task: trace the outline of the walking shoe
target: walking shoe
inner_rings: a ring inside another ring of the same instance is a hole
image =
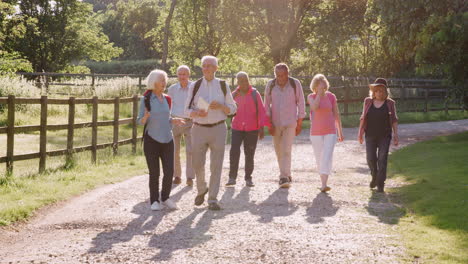
[[[224,185],[227,187],[234,187],[236,184],[236,179],[232,178],[229,178],[228,182]]]
[[[288,178],[290,183],[292,183],[292,176],[289,176]]]
[[[177,185],[181,183],[181,178],[179,177],[175,177],[173,181],[173,184],[177,184]]]
[[[170,199],[168,198],[167,200],[162,202],[162,206],[163,205],[169,209],[174,210],[178,209],[176,203]]]
[[[205,198],[204,197],[207,192],[208,192],[208,188],[207,187],[206,191],[196,196],[195,201],[195,205],[198,206],[202,204],[203,204]]]
[[[290,183],[288,178],[282,178],[279,180],[279,184],[280,188],[288,188],[290,187]]]
[[[186,182],[187,186],[192,187],[193,185],[193,179],[189,178],[189,180],[188,178]]]
[[[221,208],[218,203],[209,203],[208,209],[211,210],[217,211],[221,210]]]
[[[331,190],[331,188],[327,186],[326,187],[320,188],[319,188],[321,192],[325,193]]]
[[[377,192],[382,193],[384,192],[384,187],[382,186],[378,186],[377,188]]]
[[[246,182],[246,186],[250,187],[254,187],[255,186],[252,180],[251,179],[247,179]]]
[[[155,201],[151,206],[151,210],[155,211],[159,211],[163,209],[162,208],[161,204],[157,201]]]

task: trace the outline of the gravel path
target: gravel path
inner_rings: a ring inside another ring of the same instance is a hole
[[[344,129],[346,141],[337,144],[335,149],[334,172],[330,180],[331,191],[329,195],[318,192],[320,181],[315,169],[311,144],[305,130],[296,140],[293,149],[293,185],[289,190],[277,188],[278,169],[271,140],[268,136],[259,144],[256,156],[256,167],[253,175],[256,186],[252,188],[245,187],[242,179],[234,189],[221,187],[219,198],[224,210],[217,212],[206,210],[206,204],[200,208],[192,205],[197,190],[182,185],[174,187],[172,196],[178,203],[179,211],[150,212],[148,202],[147,175],[134,177],[121,183],[104,186],[62,203],[40,210],[29,223],[0,229],[0,263],[256,263],[399,263],[406,255],[396,228],[402,212],[387,194],[375,194],[367,188],[370,178],[365,160],[365,148],[356,141],[357,129]],[[400,141],[404,145],[439,135],[468,131],[468,120],[418,124],[400,125]],[[222,184],[227,182],[229,146],[226,146]],[[387,188],[395,187],[398,183],[388,180]]]

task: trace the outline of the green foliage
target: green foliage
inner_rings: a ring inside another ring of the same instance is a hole
[[[97,73],[108,74],[148,74],[152,70],[160,67],[160,60],[152,59],[145,60],[116,60],[108,62],[101,62],[87,61],[82,64],[91,70],[91,72]]]
[[[31,63],[25,59],[21,58],[21,56],[17,53],[16,52],[10,53],[3,51],[0,50],[0,75],[7,75],[12,76],[17,72],[32,72],[33,70]]]
[[[57,1],[24,1],[18,2],[19,13],[13,15],[10,24],[10,28],[22,28],[22,35],[5,39],[6,50],[12,50],[16,51],[31,62],[35,71],[58,71],[63,69],[73,61],[78,61],[83,59],[100,60],[108,60],[116,56],[122,52],[121,49],[113,47],[108,41],[107,36],[102,33],[100,28],[93,18],[91,6],[82,2],[73,0],[61,0]]]
[[[468,170],[468,147],[468,132],[455,135],[440,137],[430,141],[418,143],[412,146],[399,150],[392,154],[389,163],[390,174],[394,177],[402,177],[410,183],[396,189],[396,195],[401,198],[404,206],[409,208],[410,213],[403,222],[403,236],[410,252],[416,256],[421,256],[423,261],[434,263],[466,263],[468,256],[466,249],[468,245],[467,235],[468,231],[468,205],[466,201],[466,188],[468,181],[466,174]]]

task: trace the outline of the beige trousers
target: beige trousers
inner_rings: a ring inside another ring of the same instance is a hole
[[[217,196],[219,191],[224,155],[227,130],[225,122],[213,127],[205,127],[194,124],[192,128],[192,160],[196,178],[198,195],[204,192],[209,188],[208,197],[208,203],[213,203],[217,202]],[[208,148],[210,151],[210,171],[211,173],[208,187],[205,179],[205,171],[206,155]]]
[[[295,131],[296,125],[292,126],[275,127],[275,136],[273,136],[273,141],[279,168],[280,174],[279,178],[286,178],[291,176],[291,161],[292,147],[295,135]]]
[[[182,138],[185,142],[186,162],[186,179],[194,179],[195,175],[192,164],[192,148],[191,133],[192,121],[186,121],[186,124],[181,126],[175,125],[172,126],[173,137],[174,141],[174,177],[181,177],[182,171],[181,167],[180,154],[181,144]]]

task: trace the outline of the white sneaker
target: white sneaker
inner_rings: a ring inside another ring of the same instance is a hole
[[[178,209],[176,203],[172,201],[172,200],[168,198],[167,200],[162,202],[163,205],[165,206],[169,209],[174,210]]]
[[[151,210],[155,211],[159,211],[162,210],[162,207],[160,203],[156,201],[151,205]]]

